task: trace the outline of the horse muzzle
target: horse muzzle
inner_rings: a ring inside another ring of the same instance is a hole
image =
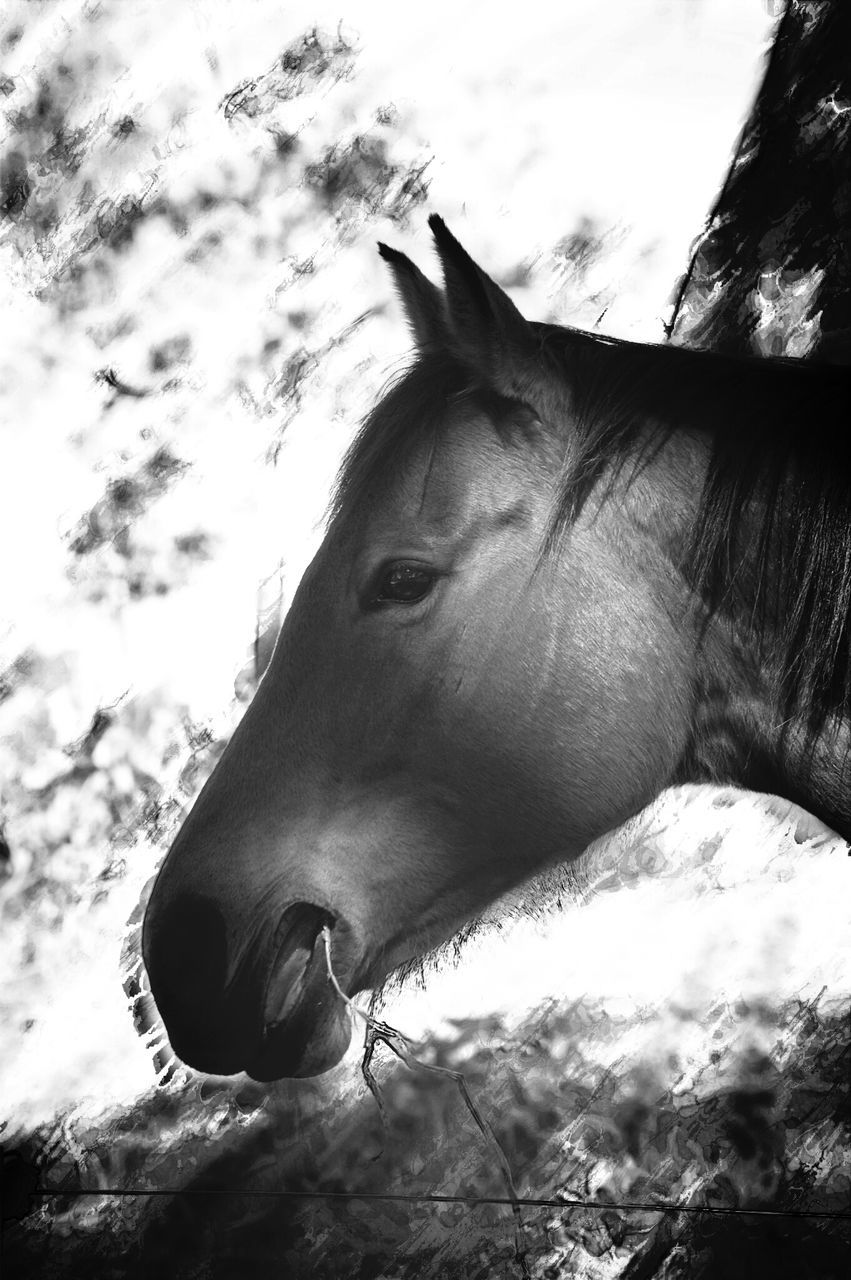
[[[255,929],[237,957],[231,956],[225,920],[216,903],[200,895],[184,893],[160,907],[150,903],[143,930],[143,955],[153,995],[175,1053],[186,1064],[205,1073],[227,1075],[243,1071],[259,1081],[318,1075],[336,1065],[348,1048],[351,1035],[350,1013],[329,976],[328,957],[332,955],[336,979],[345,990],[352,966],[346,962],[351,945],[350,931],[343,920],[308,902],[291,903],[265,930]]]

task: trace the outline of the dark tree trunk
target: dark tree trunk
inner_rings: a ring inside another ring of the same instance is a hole
[[[674,341],[728,352],[797,355],[851,363],[851,2],[847,0],[788,0],[767,64],[764,79],[741,138],[726,181],[679,289],[669,330]]]

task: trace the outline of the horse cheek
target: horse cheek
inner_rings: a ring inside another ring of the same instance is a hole
[[[593,639],[585,644],[584,661],[573,664],[584,671],[584,698],[572,717],[574,743],[582,746],[576,774],[584,797],[577,795],[577,810],[586,810],[590,840],[624,821],[649,803],[671,780],[685,750],[689,735],[694,642],[687,628],[678,629],[647,588],[645,580],[636,576],[610,573],[605,576],[609,598],[605,619],[595,619]]]

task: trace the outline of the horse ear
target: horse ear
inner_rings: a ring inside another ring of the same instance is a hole
[[[396,288],[417,347],[420,351],[447,346],[448,332],[443,295],[406,255],[379,242],[378,247],[380,256],[390,267]]]
[[[503,393],[526,399],[535,381],[536,352],[537,346],[533,329],[507,295],[470,257],[439,216],[431,215],[429,221],[443,269],[452,346],[463,359],[473,366],[487,382]]]

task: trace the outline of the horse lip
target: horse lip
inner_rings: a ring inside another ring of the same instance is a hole
[[[297,946],[280,964],[275,965],[268,984],[264,1004],[264,1031],[267,1036],[286,1023],[287,1019],[295,1010],[303,998],[307,975],[313,956],[313,952]]]
[[[319,908],[310,908],[297,904],[286,910],[277,928],[273,945],[274,957],[265,988],[262,1010],[264,1036],[273,1033],[286,1024],[287,1020],[295,1013],[305,997],[308,980],[315,964],[324,962],[324,946],[323,929],[333,925],[333,917]]]
[[[328,912],[305,903],[297,903],[285,911],[275,935],[272,951],[274,958],[268,972],[262,1003],[262,1038],[245,1069],[252,1078],[263,1081],[320,1074],[336,1065],[347,1049],[351,1035],[351,1024],[348,1008],[333,986],[327,972],[324,930],[326,925],[332,929],[339,923]]]

